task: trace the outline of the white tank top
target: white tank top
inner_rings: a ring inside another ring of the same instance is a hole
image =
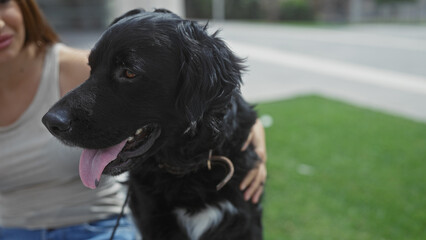
[[[122,186],[111,177],[103,176],[99,187],[94,190],[84,187],[78,175],[78,167],[81,150],[63,145],[49,133],[42,123],[41,118],[60,97],[59,80],[59,49],[62,44],[56,44],[47,50],[41,80],[37,92],[31,104],[16,122],[8,126],[0,127],[0,226],[4,227],[39,228],[53,228],[78,224],[100,219],[120,212],[124,197],[122,191]]]

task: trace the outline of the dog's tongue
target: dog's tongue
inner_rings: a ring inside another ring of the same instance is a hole
[[[104,169],[111,161],[115,160],[122,149],[126,143],[126,139],[125,141],[111,147],[103,149],[96,149],[98,150],[90,149],[84,149],[81,155],[80,160],[79,169],[80,177],[84,185],[89,188],[94,189],[96,188],[100,180],[102,173]]]

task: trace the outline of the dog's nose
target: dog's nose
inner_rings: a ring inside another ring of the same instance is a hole
[[[59,110],[57,111],[50,111],[45,114],[42,119],[43,124],[54,134],[59,134],[63,133],[68,132],[71,130],[71,118],[69,112],[65,111]]]

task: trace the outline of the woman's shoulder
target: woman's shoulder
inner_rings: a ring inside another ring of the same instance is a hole
[[[61,95],[63,95],[67,92],[78,86],[82,83],[89,77],[90,69],[88,65],[88,60],[89,50],[82,50],[70,47],[65,45],[61,45],[59,52],[59,67],[60,65],[59,74],[59,78],[61,91]]]

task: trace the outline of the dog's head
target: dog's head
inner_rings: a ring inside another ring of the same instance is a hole
[[[136,162],[153,154],[161,148],[174,143],[170,140],[178,141],[187,135],[195,136],[201,122],[226,109],[233,94],[239,93],[241,62],[215,34],[209,35],[204,27],[192,21],[185,20],[166,10],[158,10],[154,12],[146,12],[142,10],[133,10],[116,19],[103,34],[90,53],[89,60],[91,71],[89,79],[58,101],[45,115],[42,120],[52,134],[67,144],[84,148],[80,161],[80,175],[85,185],[92,188],[96,187],[102,173],[119,174],[132,168]]]

